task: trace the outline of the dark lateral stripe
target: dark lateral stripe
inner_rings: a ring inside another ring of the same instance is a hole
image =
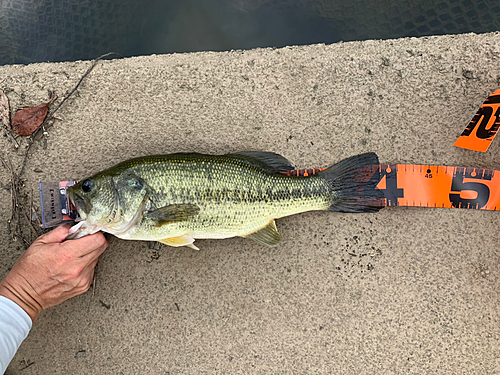
[[[282,171],[281,174],[288,175],[288,176],[307,177],[318,173],[321,171],[325,170],[327,168],[319,168],[315,169],[310,169],[296,170]]]

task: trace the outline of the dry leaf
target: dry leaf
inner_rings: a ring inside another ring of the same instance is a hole
[[[0,92],[0,118],[3,123],[6,127],[10,127],[10,109],[8,97],[6,95],[1,89]]]
[[[30,136],[37,128],[41,126],[46,117],[48,112],[48,108],[51,103],[55,98],[55,96],[53,96],[48,103],[45,103],[35,107],[26,107],[16,112],[12,120],[12,125],[14,132],[20,135],[25,136]]]

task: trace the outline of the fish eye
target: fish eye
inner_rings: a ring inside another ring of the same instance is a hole
[[[87,193],[91,191],[93,187],[93,180],[91,179],[87,179],[82,182],[82,190]]]

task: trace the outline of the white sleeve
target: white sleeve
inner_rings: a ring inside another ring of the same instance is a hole
[[[16,303],[5,297],[0,296],[0,374],[4,374],[10,362],[14,356],[22,342],[27,336],[32,326],[32,321],[28,314],[19,306]]]

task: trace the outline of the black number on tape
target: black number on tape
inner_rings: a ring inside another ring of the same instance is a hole
[[[489,200],[490,190],[488,186],[480,182],[463,182],[464,178],[490,180],[492,179],[492,174],[487,172],[487,171],[470,168],[456,168],[452,181],[451,192],[448,196],[453,207],[458,208],[472,208],[479,209],[485,206]],[[477,193],[477,197],[472,199],[462,198],[459,193],[463,191],[473,191]]]
[[[385,177],[385,189],[379,189],[384,193],[384,197],[387,201],[387,206],[399,206],[398,198],[404,198],[404,189],[397,187],[397,167],[394,165],[390,166],[382,166],[381,170],[377,170],[372,177],[371,181],[375,182],[380,184]]]

